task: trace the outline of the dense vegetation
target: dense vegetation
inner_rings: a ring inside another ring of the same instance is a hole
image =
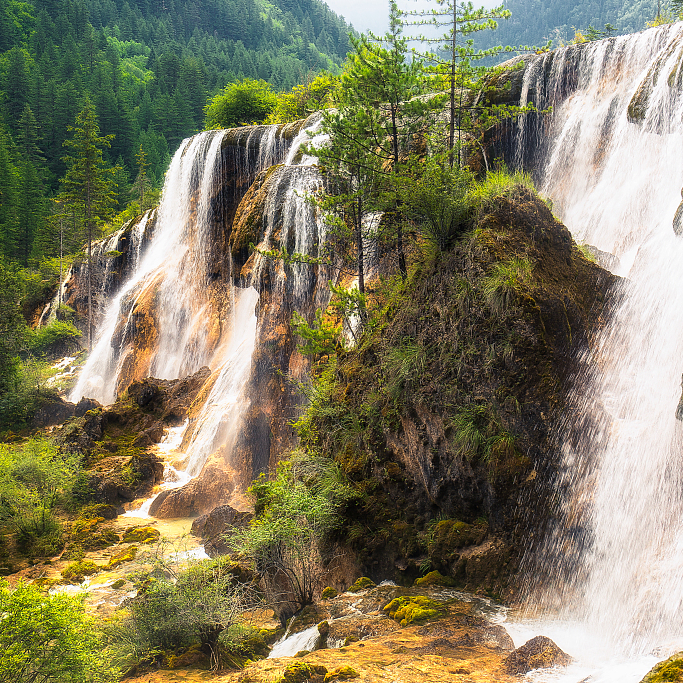
[[[290,89],[311,72],[337,70],[348,50],[347,25],[318,0],[286,1],[260,4],[252,0],[219,0],[210,3],[168,2],[84,2],[80,0],[22,2],[3,0],[0,4],[0,200],[0,254],[26,265],[59,254],[59,219],[46,220],[50,214],[60,213],[46,201],[60,190],[59,181],[67,170],[63,145],[72,135],[70,130],[89,97],[103,136],[112,136],[103,158],[113,170],[114,207],[120,211],[130,200],[131,185],[139,171],[138,152],[145,152],[148,176],[157,187],[161,183],[168,161],[181,139],[202,129],[206,100],[227,84],[244,78],[266,79],[276,91]],[[60,218],[67,229],[66,251],[73,250],[83,235],[72,235],[68,218]]]
[[[612,33],[626,34],[645,29],[647,23],[654,21],[660,8],[663,14],[667,13],[668,3],[654,0],[642,0],[626,3],[621,0],[609,0],[605,2],[554,0],[548,2],[541,0],[507,0],[505,6],[511,13],[511,18],[501,22],[495,38],[485,35],[478,38],[478,45],[543,45],[550,39],[554,48],[574,39],[576,30],[584,37],[591,37],[590,26],[596,31],[605,31],[605,25],[610,25]],[[593,32],[594,37],[602,37],[607,34],[598,35]]]

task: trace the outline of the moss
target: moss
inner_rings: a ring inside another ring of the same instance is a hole
[[[416,579],[414,583],[415,586],[438,586],[451,587],[456,585],[456,583],[451,577],[444,576],[437,571],[433,571],[421,578]]]
[[[138,547],[133,545],[111,556],[106,569],[112,569],[117,567],[125,562],[132,561],[135,557],[137,553]]]
[[[125,530],[121,543],[135,543],[150,544],[159,540],[160,536],[160,532],[153,527],[149,526],[145,527],[131,527]]]
[[[276,683],[306,683],[312,679],[321,678],[327,674],[327,669],[321,665],[314,665],[303,662],[295,662],[286,666],[281,677],[277,679]]]
[[[336,598],[338,594],[337,590],[331,587],[326,587],[322,592],[321,598],[324,600]]]
[[[359,577],[347,590],[347,592],[356,593],[360,592],[360,591],[376,587],[376,583],[367,577]]]
[[[389,615],[403,626],[422,623],[440,617],[444,615],[443,605],[429,598],[422,596],[401,596],[391,601],[384,609]]]
[[[469,524],[456,519],[449,519],[436,522],[433,526],[427,548],[430,558],[435,566],[447,565],[455,553],[462,548],[473,545],[477,545],[482,542],[488,531],[488,524],[484,522],[478,522],[474,524]]]
[[[83,582],[86,576],[90,576],[99,572],[103,568],[90,560],[83,560],[69,564],[61,573],[63,579],[73,584]]]
[[[337,668],[325,675],[324,682],[325,683],[336,680],[347,680],[359,678],[360,674],[350,666],[346,665]]]
[[[119,543],[119,535],[112,529],[104,526],[105,519],[100,516],[88,517],[80,517],[66,527],[65,540],[65,548],[62,559],[81,559],[85,551],[101,550]]]
[[[125,585],[126,581],[124,579],[120,578],[121,579],[117,579],[112,585],[112,588],[117,590],[121,588]]]
[[[643,679],[641,683],[676,683],[683,682],[683,652],[679,652],[663,662],[656,665]]]

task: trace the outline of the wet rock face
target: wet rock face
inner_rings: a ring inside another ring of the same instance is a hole
[[[88,477],[83,494],[93,502],[118,505],[144,495],[163,479],[163,465],[153,453],[146,452],[148,448],[162,439],[166,428],[178,425],[187,417],[191,406],[210,374],[209,368],[203,368],[195,374],[180,380],[161,380],[149,378],[131,385],[130,391],[110,406],[104,408],[95,400],[84,398],[77,404],[64,404],[74,417],[65,423],[56,434],[61,449],[82,455],[88,470]]]
[[[555,666],[568,666],[573,659],[560,649],[550,638],[543,636],[536,636],[510,654],[504,661],[505,671],[510,674],[524,674],[535,669],[548,668]]]

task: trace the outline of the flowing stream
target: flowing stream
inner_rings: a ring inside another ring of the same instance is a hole
[[[532,587],[530,601],[556,615],[541,622],[531,620],[510,625],[511,635],[521,642],[542,631],[578,660],[565,674],[537,674],[534,680],[599,681],[637,682],[660,659],[683,647],[683,439],[682,424],[676,418],[683,367],[683,240],[671,229],[683,186],[683,91],[681,87],[683,24],[679,23],[632,35],[557,50],[553,56],[539,57],[525,72],[523,95],[534,93],[538,108],[554,105],[550,120],[524,122],[518,141],[519,159],[535,144],[543,146],[536,180],[542,194],[552,199],[554,211],[578,240],[615,255],[613,271],[624,277],[606,325],[587,354],[588,373],[579,379],[562,433],[563,461],[557,485],[564,492],[555,527],[537,556],[546,560],[541,574],[555,579]]]

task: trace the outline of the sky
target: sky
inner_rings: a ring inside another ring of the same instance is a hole
[[[378,34],[383,34],[388,26],[388,20],[389,4],[388,0],[325,0],[326,4],[334,11],[344,17],[346,21],[352,24],[357,31],[364,32],[369,29]],[[401,10],[413,10],[439,7],[436,2],[427,0],[398,0],[398,5]],[[492,7],[501,4],[502,0],[481,0],[474,3],[475,7],[483,6]]]

